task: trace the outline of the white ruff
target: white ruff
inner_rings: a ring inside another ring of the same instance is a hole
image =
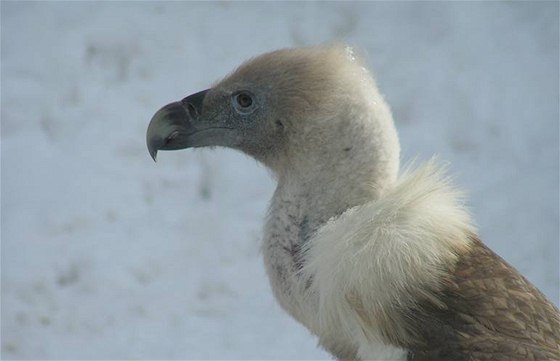
[[[429,296],[430,291],[437,288],[442,274],[441,265],[454,263],[457,254],[469,248],[469,232],[473,230],[468,214],[459,202],[460,196],[449,184],[433,161],[412,172],[407,172],[399,178],[396,185],[377,200],[350,209],[338,217],[327,222],[308,242],[305,250],[306,260],[302,275],[304,279],[311,277],[313,283],[309,289],[299,288],[298,305],[293,305],[298,311],[291,313],[298,315],[306,314],[304,323],[327,344],[335,340],[352,340],[362,360],[406,360],[406,351],[386,344],[382,334],[393,333],[397,334],[403,325],[398,325],[398,318],[391,317],[390,308],[396,305],[406,306],[422,296]]]

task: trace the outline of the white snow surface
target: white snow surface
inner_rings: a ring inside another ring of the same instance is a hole
[[[342,40],[358,47],[368,60],[394,114],[403,150],[403,163],[415,157],[420,161],[439,153],[470,197],[469,204],[483,240],[558,304],[559,225],[558,202],[559,73],[558,68],[558,2],[398,2],[305,2],[1,2],[1,359],[329,359],[328,354],[316,347],[316,339],[280,309],[273,298],[259,252],[262,225],[275,183],[266,170],[252,159],[229,149],[162,152],[154,165],[145,147],[145,131],[152,114],[163,105],[210,86],[245,59],[273,49]]]

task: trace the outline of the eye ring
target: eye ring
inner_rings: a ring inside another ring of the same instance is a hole
[[[235,109],[238,113],[244,114],[248,114],[253,112],[257,107],[257,105],[254,96],[250,92],[246,91],[240,91],[232,94],[232,102]]]

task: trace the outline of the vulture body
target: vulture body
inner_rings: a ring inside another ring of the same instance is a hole
[[[249,61],[211,88],[165,106],[154,115],[148,128],[147,141],[150,153],[154,159],[158,151],[208,146],[225,146],[246,152],[270,168],[278,181],[266,223],[263,250],[266,267],[275,296],[283,308],[319,338],[320,344],[336,358],[342,360],[560,360],[560,322],[558,309],[520,274],[481,242],[461,201],[461,194],[453,186],[436,160],[399,172],[399,142],[390,111],[379,92],[372,76],[351,48],[341,45],[280,50],[262,55]]]

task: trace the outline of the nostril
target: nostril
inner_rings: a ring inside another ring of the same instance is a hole
[[[183,108],[193,120],[200,117],[202,112],[204,99],[209,90],[209,89],[193,94],[186,97],[181,100],[181,104]]]
[[[199,115],[196,109],[191,103],[187,103],[187,107],[188,111],[192,118],[194,118],[198,116]]]
[[[198,117],[199,113],[197,109],[191,102],[187,101],[187,98],[186,98],[181,101],[183,108],[187,111],[189,116],[193,119],[197,117]]]

